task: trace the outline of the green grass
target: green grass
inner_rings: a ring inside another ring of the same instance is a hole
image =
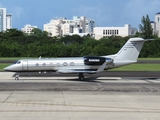
[[[160,64],[132,64],[130,65],[121,67],[112,69],[108,71],[160,71]],[[2,70],[7,66],[11,65],[12,64],[4,63],[0,63],[0,71],[4,71]]]
[[[160,58],[138,58],[138,60],[160,60]]]
[[[0,71],[4,71],[2,70],[7,66],[8,66],[12,64],[4,63],[0,63]]]
[[[6,57],[2,57],[4,58],[0,58],[0,60],[18,60],[28,58],[26,57],[8,57],[10,58]]]
[[[111,69],[110,71],[160,71],[160,64],[130,64],[132,65],[125,66],[118,68]],[[0,60],[17,60],[22,59],[27,57],[12,57],[10,58],[0,58]],[[0,63],[0,71],[4,71],[2,70],[7,66],[11,64],[6,63]],[[160,58],[140,58],[137,60],[160,60]]]
[[[109,71],[160,71],[160,64],[132,64],[130,65],[129,65],[117,68],[112,69]]]
[[[0,60],[16,60],[28,58],[35,58],[35,57],[2,57],[4,58],[0,58]],[[138,60],[160,60],[160,58],[138,58]],[[37,58],[39,57],[36,57],[36,59]],[[47,58],[49,58],[48,56]]]

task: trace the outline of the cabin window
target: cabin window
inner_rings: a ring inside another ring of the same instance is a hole
[[[50,66],[53,66],[53,63],[50,63]]]
[[[65,66],[69,65],[65,62],[62,64]]]
[[[22,61],[18,61],[17,64],[20,64],[21,62]]]
[[[18,61],[14,62],[14,64],[20,64],[21,62],[22,61]]]
[[[46,66],[46,63],[43,63],[43,66]]]
[[[38,62],[37,64],[36,62],[36,66],[39,66]]]
[[[74,62],[71,62],[70,65],[73,66],[74,66]]]
[[[16,64],[18,62],[16,61],[12,64]]]

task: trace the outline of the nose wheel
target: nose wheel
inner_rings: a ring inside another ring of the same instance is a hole
[[[78,79],[82,81],[85,80],[84,75],[83,77],[83,73],[79,73],[78,77],[80,78]]]
[[[19,77],[15,77],[15,80],[19,80]]]
[[[19,80],[19,76],[21,76],[17,73],[16,72],[15,79],[15,80]]]

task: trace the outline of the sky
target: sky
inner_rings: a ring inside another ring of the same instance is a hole
[[[52,19],[56,17],[62,17],[66,18],[70,20],[75,16],[85,16],[94,20],[95,20],[98,27],[123,27],[125,23],[126,24],[130,24],[133,28],[134,27],[138,28],[139,24],[141,24],[141,20],[142,16],[146,16],[148,14],[150,18],[151,21],[155,21],[155,14],[159,12],[160,12],[160,0],[1,0],[0,3],[0,8],[5,8],[7,9],[7,13],[11,13],[12,15],[12,27],[15,28],[20,29],[26,25],[26,24],[30,24],[39,28],[43,30],[43,24],[49,23],[51,19]]]

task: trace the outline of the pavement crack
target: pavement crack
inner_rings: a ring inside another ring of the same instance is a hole
[[[60,82],[60,79],[58,78],[59,83],[59,87],[61,91],[64,102],[68,115],[69,120],[71,120],[71,118],[69,110],[65,99],[63,89],[62,91],[62,86]]]
[[[1,106],[7,101],[14,92],[13,90],[9,95],[0,105]]]

